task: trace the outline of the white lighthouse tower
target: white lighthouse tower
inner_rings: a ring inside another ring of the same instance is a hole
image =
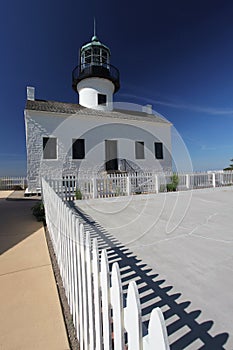
[[[94,35],[90,41],[81,47],[79,57],[79,65],[74,69],[72,74],[73,84],[72,83],[73,88],[79,95],[79,104],[88,108],[104,110],[112,110],[113,94],[118,91],[120,87],[119,76],[119,72],[117,68],[110,64],[110,49],[105,45],[101,43],[95,34],[95,28],[94,30]]]

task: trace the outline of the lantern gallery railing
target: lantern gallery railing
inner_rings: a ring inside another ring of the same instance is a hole
[[[105,78],[111,81],[112,81],[115,86],[115,92],[119,90],[120,86],[120,78],[118,69],[114,66],[108,63],[101,63],[92,62],[88,63],[84,63],[78,66],[73,70],[72,75],[72,85],[74,90],[77,91],[77,84],[83,79],[90,77],[96,77]]]

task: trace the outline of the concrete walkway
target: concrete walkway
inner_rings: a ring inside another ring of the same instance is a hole
[[[199,339],[195,342],[189,341],[188,350],[205,349],[218,350],[222,349],[233,350],[233,299],[232,295],[233,285],[233,231],[232,226],[233,186],[223,188],[196,190],[192,191],[153,195],[145,195],[81,201],[76,201],[76,205],[127,247],[144,263],[151,267],[154,273],[159,274],[159,278],[167,285],[173,287],[170,294],[180,293],[179,302],[192,301],[186,311],[197,316],[197,321],[205,327],[209,328],[209,334],[220,341],[214,346],[204,343]],[[187,320],[174,309],[177,318],[166,320],[169,332],[169,344],[173,344],[182,336],[184,340],[191,332],[190,323],[187,327]],[[178,322],[182,323],[183,328],[177,326]],[[174,345],[175,349],[185,349]],[[183,330],[183,335],[177,334]],[[196,331],[195,326],[192,331]]]
[[[31,208],[36,202],[29,199],[21,200],[4,200],[12,193],[0,191],[0,278],[0,349],[9,350],[65,350],[69,349],[69,345],[58,295],[48,250],[43,226],[32,215]]]

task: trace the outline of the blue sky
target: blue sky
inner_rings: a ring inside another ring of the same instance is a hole
[[[131,1],[112,1],[106,0],[83,2],[75,0],[39,0],[11,0],[1,3],[0,24],[0,40],[1,44],[0,71],[0,175],[26,175],[26,160],[24,119],[23,112],[26,100],[26,86],[31,85],[36,87],[36,97],[40,99],[70,102],[77,102],[77,96],[71,86],[71,71],[78,63],[78,48],[90,39],[93,33],[93,15],[97,21],[97,33],[100,40],[110,47],[112,55],[111,63],[120,69],[121,79],[121,88],[115,97],[115,101],[143,104],[152,104],[154,109],[171,121],[182,137],[189,151],[195,170],[221,169],[229,164],[233,154],[233,45],[232,41],[233,31],[233,0],[195,0]]]

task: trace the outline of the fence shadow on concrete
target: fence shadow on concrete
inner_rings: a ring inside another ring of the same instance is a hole
[[[150,312],[156,307],[160,307],[162,309],[167,328],[171,350],[177,350],[184,349],[190,346],[194,349],[216,350],[225,349],[224,345],[229,337],[228,333],[217,334],[213,336],[208,332],[212,329],[214,322],[210,320],[200,323],[197,319],[201,314],[201,310],[195,310],[191,311],[185,310],[191,306],[191,301],[185,301],[179,302],[182,296],[182,293],[171,293],[173,286],[167,285],[165,280],[161,279],[157,273],[149,268],[141,261],[129,250],[118,241],[114,236],[110,234],[93,219],[78,208],[73,202],[69,202],[69,204],[76,214],[80,221],[84,224],[85,230],[89,231],[92,238],[97,238],[99,248],[107,250],[110,269],[112,264],[117,261],[120,268],[124,293],[126,297],[126,292],[129,282],[133,280],[136,281],[140,297],[143,319],[143,331],[145,336],[148,325]]]

